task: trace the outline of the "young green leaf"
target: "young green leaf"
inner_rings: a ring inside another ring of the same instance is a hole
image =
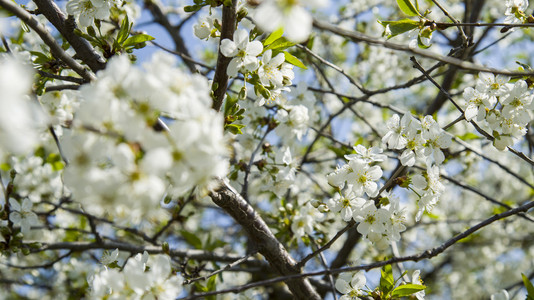
[[[520,65],[524,70],[532,71],[531,70],[533,69],[530,66],[530,65],[522,63],[518,61],[516,61],[516,64]]]
[[[185,230],[181,230],[181,234],[184,239],[185,239],[187,243],[191,245],[197,249],[202,249],[202,243],[198,236],[190,232]]]
[[[420,291],[426,289],[426,286],[417,284],[404,284],[406,285],[401,285],[394,289],[392,292],[391,296],[394,297],[403,297],[411,295]]]
[[[529,278],[522,273],[521,275],[522,275],[523,282],[526,288],[527,292],[527,296],[526,300],[534,300],[534,285],[530,282]]]
[[[117,42],[120,46],[128,37],[130,32],[130,25],[129,20],[127,14],[121,23],[121,25],[119,31],[117,35]]]
[[[299,59],[288,52],[287,51],[283,51],[285,57],[285,61],[286,61],[291,64],[303,69],[307,69],[307,68]]]
[[[282,37],[284,31],[283,27],[280,28],[272,32],[267,38],[264,42],[264,46],[269,45],[280,38],[281,37]]]
[[[270,49],[272,50],[279,49],[277,50],[282,50],[295,45],[294,43],[290,42],[283,37],[280,37],[265,48],[264,47],[264,52]]]
[[[421,15],[414,5],[412,3],[410,0],[397,0],[397,3],[402,12],[409,16],[420,16],[421,18]]]
[[[245,127],[247,125],[241,124],[227,124],[223,127],[232,133],[233,134],[243,134],[243,131],[242,133],[241,128]]]
[[[381,270],[380,287],[380,291],[387,295],[393,288],[394,286],[394,280],[391,265],[385,265]]]
[[[387,38],[391,38],[398,35],[409,31],[415,29],[419,27],[419,22],[409,19],[406,19],[408,18],[396,21],[378,21],[385,29],[388,28],[389,32]]]
[[[154,40],[155,38],[147,34],[138,34],[140,35],[136,35],[132,36],[125,40],[122,46],[125,48],[133,46],[147,41]]]
[[[432,45],[427,45],[422,41],[421,36],[422,35],[418,35],[417,40],[419,48],[426,49],[427,49]]]
[[[459,138],[465,141],[473,140],[482,138],[480,136],[474,133],[470,132],[467,133],[458,137]]]

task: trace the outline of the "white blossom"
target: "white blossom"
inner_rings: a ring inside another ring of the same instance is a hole
[[[339,213],[342,219],[347,222],[353,218],[353,211],[362,207],[366,202],[363,198],[356,197],[354,193],[350,192],[346,196],[339,193],[336,193],[333,198],[329,199],[329,204],[328,206],[333,213]]]
[[[466,107],[464,112],[466,120],[470,121],[471,120],[476,117],[479,122],[483,120],[486,115],[486,109],[492,109],[495,104],[495,97],[490,97],[485,93],[479,91],[471,87],[467,87],[463,92],[463,96],[467,103],[467,107]]]
[[[381,208],[377,209],[373,201],[369,200],[361,209],[354,211],[353,217],[356,222],[360,222],[357,228],[358,232],[365,236],[372,232],[380,234],[384,233],[386,229],[386,224],[390,217],[390,213],[388,210]]]
[[[27,198],[23,200],[21,205],[18,201],[11,198],[9,200],[9,204],[11,212],[9,216],[9,220],[14,223],[13,225],[21,228],[21,232],[25,235],[29,233],[30,227],[40,224],[36,214],[32,210],[33,203]]]
[[[233,57],[228,66],[227,71],[228,76],[235,77],[240,69],[243,68],[248,72],[255,71],[259,66],[259,62],[257,57],[263,50],[263,45],[258,41],[249,42],[249,33],[243,29],[239,29],[234,32],[233,40],[225,39],[221,41],[220,50],[223,55],[227,57]]]
[[[85,28],[93,24],[95,18],[101,20],[106,19],[110,16],[110,12],[111,8],[114,4],[114,1],[110,0],[69,0],[66,6],[67,12],[68,14],[76,17],[78,21],[78,25]]]
[[[353,274],[347,273],[341,273],[335,283],[336,290],[344,295],[339,300],[346,300],[357,299],[358,296],[362,296],[363,294],[360,290],[366,285],[366,279],[363,270]]]
[[[358,159],[363,161],[367,163],[377,162],[381,162],[385,160],[387,158],[385,154],[381,154],[384,150],[378,147],[373,147],[367,148],[362,145],[358,145],[353,147],[354,151],[356,152],[355,154],[345,155],[346,160],[351,160]]]
[[[278,0],[266,0],[256,9],[253,15],[254,20],[258,25],[261,28],[266,31],[271,32],[282,26],[288,39],[296,43],[305,41],[311,33],[312,27],[312,18],[308,11],[298,1]],[[324,0],[305,1],[304,4],[317,7],[326,5],[328,1]]]
[[[200,18],[197,23],[193,26],[194,34],[200,39],[208,39],[211,35],[214,28],[214,18],[211,16],[206,16],[201,18]]]
[[[1,93],[0,102],[0,155],[3,150],[16,154],[23,154],[33,149],[40,142],[38,136],[40,128],[44,127],[44,119],[38,107],[34,106],[30,99],[26,96],[31,90],[33,72],[28,66],[24,65],[11,56],[0,56],[0,89]]]
[[[277,54],[275,57],[272,57],[272,50],[270,49],[263,53],[261,65],[258,70],[258,75],[262,84],[266,86],[280,87],[283,86],[283,75],[279,68],[285,60],[284,54],[282,53]]]
[[[523,18],[525,11],[526,11],[529,4],[528,0],[508,0],[505,2],[506,8],[505,15],[506,17],[503,23],[518,24],[523,23]]]

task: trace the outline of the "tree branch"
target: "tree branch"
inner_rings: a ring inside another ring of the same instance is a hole
[[[290,255],[283,246],[276,238],[267,225],[255,210],[233,188],[224,182],[221,182],[221,186],[210,194],[212,201],[223,209],[237,221],[247,233],[249,237],[249,241],[253,243],[252,247],[265,257],[272,267],[281,275],[286,276],[286,275],[299,274],[300,270],[296,261]],[[285,282],[296,299],[320,299],[320,297],[306,278],[296,278]]]
[[[491,217],[481,222],[450,239],[438,247],[433,248],[414,255],[399,257],[394,257],[388,260],[373,263],[365,265],[335,269],[326,270],[290,275],[285,276],[239,286],[229,289],[212,292],[202,293],[182,299],[194,299],[207,296],[226,293],[234,293],[243,291],[255,287],[264,286],[295,279],[306,277],[331,274],[337,274],[346,272],[350,272],[362,270],[368,271],[372,269],[380,268],[386,265],[408,261],[412,261],[416,262],[424,259],[428,259],[437,256],[456,243],[482,228],[489,225],[494,222],[507,217],[523,212],[525,212],[534,207],[534,201],[531,201],[519,207]]]
[[[95,78],[94,75],[89,72],[81,65],[64,51],[56,41],[52,35],[50,35],[44,26],[40,23],[29,13],[14,2],[7,0],[0,0],[0,6],[4,7],[8,11],[12,13],[25,23],[37,33],[43,41],[50,49],[51,53],[57,58],[64,62],[78,74],[87,81],[91,81]],[[36,3],[45,0],[37,0]]]
[[[416,47],[413,48],[406,45],[399,44],[386,41],[381,38],[378,38],[366,35],[359,32],[347,30],[342,28],[322,21],[314,20],[313,24],[317,28],[331,32],[350,39],[355,43],[362,42],[370,44],[379,45],[389,49],[407,52],[438,61],[450,64],[466,70],[469,70],[479,72],[486,72],[511,76],[527,76],[534,75],[534,72],[516,72],[504,71],[493,68],[490,68],[464,61],[463,60],[447,56],[440,55],[428,50],[419,49]]]
[[[87,40],[75,34],[74,30],[76,26],[73,18],[71,17],[67,19],[63,13],[52,0],[35,0],[34,2],[37,6],[40,13],[44,15],[54,26],[69,43],[75,51],[77,55],[75,56],[88,65],[91,70],[96,73],[96,72],[105,68],[105,62],[97,53]]]
[[[103,241],[102,243],[90,242],[63,242],[44,244],[41,248],[32,250],[33,253],[42,252],[48,250],[69,250],[76,252],[97,249],[112,250],[117,249],[132,253],[141,253],[146,251],[150,254],[162,254],[166,252],[161,247],[136,245],[121,242]],[[192,249],[183,250],[171,249],[168,253],[170,257],[176,257],[202,261],[234,262],[242,258],[241,256],[234,254],[228,254]],[[266,265],[263,261],[252,259],[248,259],[244,262],[251,266],[265,267]]]
[[[214,98],[212,108],[218,112],[221,108],[227,88],[228,82],[227,68],[232,58],[224,56],[220,50],[220,43],[219,48],[216,69],[213,81],[212,88]],[[233,0],[231,8],[223,5],[222,24],[221,34],[219,43],[226,39],[233,39],[233,35],[236,28],[236,9],[237,1]]]
[[[198,71],[195,63],[192,59],[190,54],[186,47],[183,39],[180,33],[180,26],[173,26],[170,22],[166,15],[163,11],[162,7],[154,0],[144,0],[145,7],[149,9],[156,22],[166,29],[166,30],[171,37],[175,45],[176,54],[180,56],[185,64],[192,73],[197,73]]]

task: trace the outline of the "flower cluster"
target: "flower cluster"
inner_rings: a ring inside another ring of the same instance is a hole
[[[463,95],[467,105],[465,112],[465,117],[468,121],[472,120],[476,117],[477,121],[482,122],[490,128],[495,138],[493,143],[496,148],[502,151],[513,145],[516,140],[526,134],[527,130],[527,125],[532,119],[533,97],[532,93],[527,84],[524,80],[519,80],[514,83],[510,83],[510,77],[501,75],[495,75],[488,73],[480,73],[475,88],[467,87],[464,91]]]
[[[120,273],[118,269],[105,267],[87,279],[91,287],[91,297],[101,299],[160,299],[164,300],[169,299],[175,299],[180,293],[182,289],[182,280],[180,276],[173,274],[169,257],[165,255],[157,255],[150,258],[146,251],[142,254],[138,254],[133,258],[129,259]],[[111,263],[118,255],[118,251],[114,251],[109,257],[103,258],[102,263],[107,264]]]
[[[528,0],[508,0],[505,2],[506,6],[505,17],[504,23],[517,24],[521,24],[525,22],[527,18],[527,16],[525,13],[529,5]]]
[[[236,77],[239,71],[245,75],[245,81],[254,85],[256,95],[260,97],[259,106],[263,105],[266,101],[275,102],[280,96],[283,91],[288,91],[294,77],[293,69],[293,65],[285,62],[285,57],[283,53],[279,53],[273,57],[273,52],[271,49],[264,51],[262,43],[256,40],[250,41],[248,30],[241,29],[237,29],[233,36],[233,40],[225,39],[221,41],[220,51],[224,56],[232,58],[227,69],[227,76]],[[257,57],[262,54],[261,62]]]
[[[342,219],[347,222],[352,219],[359,223],[357,231],[374,243],[381,249],[386,248],[391,241],[399,241],[401,232],[405,230],[403,223],[404,218],[403,211],[399,207],[398,200],[392,198],[387,206],[377,208],[375,201],[362,198],[366,193],[368,197],[376,197],[378,194],[378,186],[377,181],[382,177],[382,169],[378,166],[372,164],[376,162],[381,162],[385,160],[386,156],[382,154],[382,149],[374,147],[369,149],[359,145],[353,148],[357,153],[345,156],[349,163],[338,168],[332,173],[327,176],[329,184],[338,188],[338,193],[328,201],[328,208],[335,213],[339,213]]]
[[[43,117],[38,107],[32,103],[26,95],[31,89],[33,71],[27,66],[22,64],[10,55],[0,56],[0,90],[2,94],[0,98],[0,160],[4,159],[3,155],[7,152],[13,154],[26,154],[31,150],[40,142],[38,134],[44,127]]]
[[[413,166],[418,158],[424,160],[427,166],[436,165],[440,165],[444,162],[445,157],[441,149],[449,147],[452,141],[451,136],[441,129],[435,120],[430,116],[425,116],[421,121],[417,120],[409,114],[405,114],[402,119],[396,113],[387,123],[388,131],[384,136],[382,140],[384,144],[386,144],[388,148],[398,150],[404,150],[399,158],[403,166]]]
[[[279,122],[276,128],[276,133],[281,137],[291,137],[293,141],[295,136],[299,142],[307,130],[310,117],[309,116],[309,112],[307,107],[303,105],[300,104],[296,105],[286,105],[278,110],[276,116],[275,114],[275,119]]]
[[[416,220],[419,221],[424,211],[430,212],[432,208],[437,202],[444,189],[443,185],[439,182],[440,166],[445,161],[445,155],[441,149],[450,147],[452,141],[451,136],[441,129],[432,116],[426,116],[420,121],[409,114],[405,114],[402,119],[396,113],[387,123],[388,131],[384,136],[382,140],[390,149],[400,150],[404,150],[399,158],[402,166],[413,166],[417,159],[424,161],[427,167],[426,173],[415,175],[412,181],[414,188],[420,191],[419,195],[419,210],[416,216]]]
[[[96,81],[79,89],[82,100],[74,119],[72,132],[65,132],[61,142],[70,163],[64,172],[65,184],[79,201],[91,199],[104,205],[118,202],[128,206],[134,198],[141,205],[152,207],[160,201],[164,195],[179,196],[197,186],[201,188],[209,187],[214,177],[226,175],[227,166],[222,117],[211,109],[208,82],[200,76],[189,76],[173,66],[175,62],[172,56],[157,54],[144,70],[133,67],[125,55],[112,59],[105,70],[98,73]],[[169,117],[168,127],[157,118],[162,113]]]
[[[63,185],[60,177],[60,173],[51,163],[45,163],[41,157],[37,156],[31,156],[27,158],[13,158],[13,167],[16,172],[14,183],[17,188],[17,193],[22,197],[27,198],[33,202],[36,203],[47,197],[54,199],[61,197]]]

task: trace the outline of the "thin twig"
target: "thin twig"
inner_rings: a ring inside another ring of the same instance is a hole
[[[37,269],[44,268],[44,269],[53,267],[55,264],[65,258],[70,256],[73,252],[74,251],[70,251],[65,254],[60,256],[54,260],[47,263],[41,265],[25,266],[14,265],[7,263],[3,264],[9,267],[23,270],[32,269]]]
[[[233,262],[226,265],[225,267],[215,271],[207,275],[187,280],[185,280],[183,284],[185,285],[190,284],[194,282],[202,280],[206,280],[213,276],[214,276],[225,271],[227,271],[240,264],[247,261],[250,257],[254,256],[257,252],[255,250],[255,252],[248,254],[245,256]]]
[[[326,244],[315,251],[309,254],[301,260],[298,264],[299,267],[304,267],[307,262],[320,253],[326,250],[331,247],[332,244],[338,239],[348,230],[356,224],[355,220],[350,220],[346,226],[342,229],[328,242]]]
[[[74,77],[70,76],[66,76],[58,75],[47,72],[41,70],[37,70],[38,74],[44,77],[46,77],[60,80],[72,82],[79,84],[82,84],[86,82],[81,78]]]
[[[462,38],[464,45],[467,45],[468,41],[468,39],[460,24],[460,22],[449,13],[447,9],[443,8],[445,7],[441,5],[439,1],[435,0],[431,0],[456,26],[458,29]]]

